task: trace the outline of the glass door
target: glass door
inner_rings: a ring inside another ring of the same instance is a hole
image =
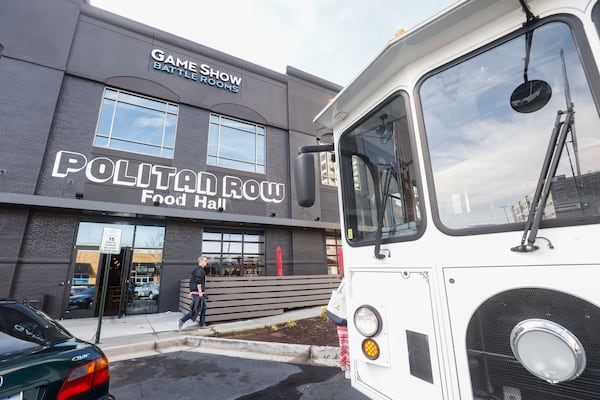
[[[76,249],[76,259],[71,278],[68,282],[70,286],[68,303],[66,309],[63,314],[63,318],[82,318],[95,316],[95,309],[97,304],[96,297],[97,292],[95,283],[99,282],[100,268],[100,254],[97,248],[93,249],[81,247]]]
[[[127,314],[137,314],[154,313],[158,312],[159,297],[160,291],[160,282],[162,258],[162,249],[150,248],[136,248],[133,254],[128,279],[128,284],[132,295],[127,298],[126,311]]]
[[[106,280],[106,295],[104,305],[103,316],[113,316],[118,315],[119,317],[125,314],[125,309],[124,305],[129,295],[129,289],[126,283],[130,266],[132,248],[128,247],[122,247],[120,254],[100,254],[101,265],[101,271],[100,278],[96,285],[97,289],[97,298],[95,310],[95,316],[99,315],[101,296],[104,289],[104,285],[105,279],[104,274],[108,272],[108,277]]]
[[[102,254],[96,249],[77,248],[77,253],[75,267],[70,284],[70,294],[68,304],[64,314],[65,318],[87,318],[99,316],[100,302],[105,280],[104,275],[108,272],[104,309],[104,315],[108,316],[121,315],[125,314],[125,301],[130,295],[127,280],[131,263],[132,248],[122,246],[120,254]],[[106,269],[108,264],[108,271]]]
[[[158,306],[160,290],[160,276],[162,261],[164,234],[164,227],[151,226],[80,222],[76,245],[76,257],[69,281],[69,299],[62,318],[89,318],[98,316],[106,266],[108,264],[104,316],[121,316],[125,314],[141,314],[158,312]],[[116,227],[122,230],[120,254],[101,254],[99,250],[103,227]]]

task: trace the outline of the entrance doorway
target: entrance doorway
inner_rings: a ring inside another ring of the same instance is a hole
[[[127,247],[121,249],[120,254],[101,254],[101,265],[103,266],[97,286],[98,290],[98,295],[95,310],[95,316],[99,314],[102,292],[106,289],[106,294],[104,306],[104,316],[112,316],[116,315],[120,317],[126,313],[126,306],[133,296],[132,289],[129,284],[129,274],[132,249]],[[105,279],[104,274],[108,272],[107,285],[104,290],[104,285]]]
[[[152,313],[158,312],[158,304],[160,297],[160,274],[164,233],[164,227],[133,225],[122,225],[82,222],[78,234],[76,249],[76,258],[69,281],[69,298],[62,318],[89,318],[98,316],[106,273],[106,295],[104,305],[104,316],[120,316],[126,315]],[[117,227],[122,230],[121,241],[121,252],[117,254],[101,254],[99,248],[103,227]]]
[[[132,289],[129,284],[129,277],[132,249],[124,246],[119,254],[102,254],[96,249],[78,248],[74,274],[71,280],[70,297],[65,313],[67,318],[81,318],[98,316],[99,312],[102,293],[104,289],[105,274],[108,273],[106,284],[106,294],[104,306],[104,316],[121,316],[125,314],[128,301],[133,297]]]

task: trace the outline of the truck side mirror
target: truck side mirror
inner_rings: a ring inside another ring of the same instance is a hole
[[[315,172],[314,155],[311,153],[302,153],[297,156],[295,163],[294,175],[295,179],[296,193],[297,203],[302,207],[310,207],[314,205],[315,199]]]

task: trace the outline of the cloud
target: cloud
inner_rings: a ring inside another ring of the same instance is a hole
[[[281,73],[285,73],[285,66],[290,65],[309,73],[342,85],[349,83],[385,46],[399,28],[407,29],[451,4],[454,0],[420,0],[418,6],[395,0],[373,0],[368,2],[355,0],[222,0],[215,2],[192,0],[181,0],[176,3],[152,0],[91,0],[93,5],[174,34]]]
[[[164,117],[138,117],[140,118],[136,118],[133,125],[137,128],[146,128],[150,127],[155,128],[161,128],[165,125],[165,121]],[[173,123],[169,123],[170,126]]]

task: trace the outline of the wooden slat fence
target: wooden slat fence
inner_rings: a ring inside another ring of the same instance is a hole
[[[327,305],[333,289],[337,288],[340,282],[340,277],[335,275],[304,275],[302,276],[283,276],[221,277],[207,277],[206,288],[208,296],[206,318],[207,322],[229,321],[276,315],[280,314],[288,310],[314,306]],[[191,301],[188,297],[189,289],[189,278],[180,282],[179,310],[184,313],[189,312]]]

